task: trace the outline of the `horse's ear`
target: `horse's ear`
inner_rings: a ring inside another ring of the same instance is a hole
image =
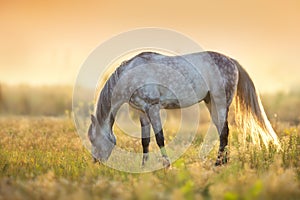
[[[91,120],[93,125],[97,124],[96,123],[96,118],[92,113],[91,116]]]

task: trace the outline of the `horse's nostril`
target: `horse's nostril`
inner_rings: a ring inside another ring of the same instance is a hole
[[[93,163],[97,163],[98,161],[94,156],[93,159]]]

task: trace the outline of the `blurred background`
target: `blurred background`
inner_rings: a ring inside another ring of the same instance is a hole
[[[71,109],[73,85],[81,65],[94,48],[111,37],[122,32],[141,27],[159,27],[172,29],[182,33],[196,41],[203,49],[221,52],[238,60],[249,73],[262,95],[263,103],[271,120],[285,121],[294,125],[298,125],[300,120],[300,62],[299,58],[300,46],[300,1],[295,0],[279,1],[270,0],[262,1],[257,0],[245,1],[230,0],[226,1],[187,1],[183,4],[168,0],[164,1],[140,1],[93,0],[89,1],[77,0],[46,0],[42,1],[30,0],[25,1],[11,0],[0,0],[0,115],[25,115],[70,116]]]

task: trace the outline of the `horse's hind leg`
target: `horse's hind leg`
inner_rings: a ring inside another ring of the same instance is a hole
[[[151,105],[146,111],[147,114],[154,131],[157,144],[159,146],[163,159],[163,163],[164,167],[168,167],[170,166],[170,162],[165,149],[164,144],[164,138],[161,121],[159,110],[160,110],[160,106],[157,104],[153,105]]]
[[[224,150],[228,144],[228,139],[229,131],[228,122],[226,119],[226,123],[225,121],[222,131],[220,135],[220,143],[218,155],[215,165],[218,166],[227,163],[228,159],[228,152]]]
[[[228,114],[228,104],[224,104],[221,100],[217,98],[213,98],[213,97],[209,95],[204,100],[209,110],[212,119],[217,128],[219,135],[220,143],[218,155],[215,165],[219,165],[224,164],[227,162],[227,152],[224,152],[226,147],[228,143],[228,140],[229,130],[227,118]]]
[[[141,139],[143,150],[143,155],[142,166],[144,166],[146,161],[147,161],[149,156],[148,154],[149,150],[150,136],[150,122],[148,118],[145,113],[144,113],[140,115],[141,131],[142,138]]]

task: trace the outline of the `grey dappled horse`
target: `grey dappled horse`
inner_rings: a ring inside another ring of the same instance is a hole
[[[178,56],[166,56],[158,53],[150,52],[143,52],[129,60],[122,63],[114,72],[106,82],[100,94],[95,111],[95,115],[91,115],[91,124],[88,131],[88,135],[92,146],[92,155],[95,161],[106,161],[109,157],[116,143],[116,139],[112,131],[113,126],[116,114],[122,104],[127,103],[140,112],[140,121],[142,129],[142,136],[141,141],[143,148],[143,155],[142,164],[144,165],[148,158],[150,138],[150,124],[154,131],[157,144],[160,148],[163,159],[163,165],[167,167],[170,163],[167,153],[164,147],[164,137],[160,115],[160,109],[174,109],[187,107],[202,101],[203,100],[209,110],[212,119],[218,130],[220,141],[219,151],[216,165],[220,165],[227,162],[227,158],[225,148],[228,143],[228,137],[229,131],[227,118],[229,107],[236,93],[236,112],[238,112],[240,125],[244,133],[251,134],[253,143],[258,143],[262,140],[266,147],[271,142],[279,147],[277,135],[273,130],[267,118],[253,83],[250,77],[237,61],[219,53],[213,52],[202,52]]]

